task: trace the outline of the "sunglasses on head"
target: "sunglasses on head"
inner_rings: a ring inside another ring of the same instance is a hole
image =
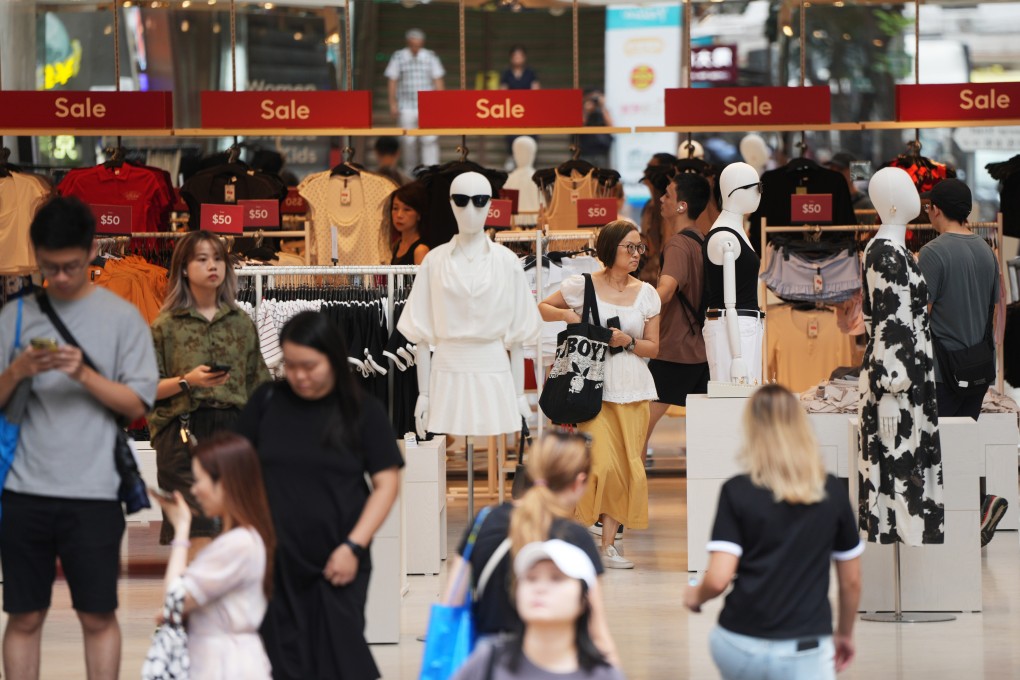
[[[475,207],[480,208],[485,207],[489,202],[491,197],[487,195],[476,195],[470,196],[462,194],[452,194],[451,199],[456,206],[462,208],[467,206],[470,201]]]
[[[763,191],[763,183],[761,181],[735,188],[727,194],[727,198],[732,196],[734,192],[744,189],[748,189],[753,187],[757,187],[760,195]]]

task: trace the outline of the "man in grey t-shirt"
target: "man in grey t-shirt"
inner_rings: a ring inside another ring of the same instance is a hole
[[[999,293],[999,270],[994,254],[989,245],[966,226],[972,203],[971,191],[962,181],[946,178],[925,195],[931,202],[927,209],[932,225],[940,235],[921,249],[918,262],[929,291],[929,307],[932,334],[947,351],[956,351],[978,344],[985,337]],[[960,395],[945,380],[944,370],[936,356],[935,371],[939,417],[970,417],[977,420],[980,414],[984,393]],[[1006,500],[993,496],[985,496],[982,514],[982,545],[987,544],[1006,509]]]
[[[87,367],[81,350],[65,342],[33,296],[8,303],[0,313],[0,408],[6,407],[20,382],[31,381],[13,464],[3,486],[0,552],[4,572],[3,607],[9,618],[4,637],[4,665],[8,677],[39,677],[42,628],[48,609],[59,557],[84,634],[87,676],[92,680],[118,677],[122,640],[116,616],[120,545],[126,523],[117,496],[120,480],[112,458],[118,417],[134,419],[144,416],[154,402],[158,375],[150,332],[138,311],[129,302],[90,284],[88,264],[95,256],[95,222],[89,209],[78,200],[58,198],[42,207],[31,224],[30,235],[38,265],[47,282],[46,294],[55,311],[98,369]],[[21,313],[20,337],[16,341],[19,306]]]

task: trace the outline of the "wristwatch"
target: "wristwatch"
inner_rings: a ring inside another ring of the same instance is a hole
[[[636,338],[632,337],[631,335],[631,340],[629,344],[625,346],[625,350],[629,351],[633,351],[635,349],[636,345]]]
[[[191,388],[185,377],[181,376],[178,380],[178,384],[182,392],[186,393],[190,393]]]
[[[350,539],[345,539],[344,544],[348,546],[354,554],[359,560],[363,560],[367,554],[368,551],[366,547],[358,544]]]

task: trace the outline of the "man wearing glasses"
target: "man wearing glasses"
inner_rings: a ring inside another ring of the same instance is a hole
[[[126,523],[118,498],[119,479],[113,456],[118,418],[135,419],[144,415],[154,402],[158,375],[149,328],[135,307],[110,292],[89,284],[88,264],[96,254],[95,221],[89,209],[77,199],[57,198],[42,207],[31,224],[30,237],[52,309],[83,349],[66,343],[35,297],[7,303],[0,315],[0,409],[7,406],[19,384],[26,380],[30,386],[14,461],[3,487],[0,552],[4,573],[4,610],[10,617],[4,635],[4,668],[7,678],[39,678],[42,626],[49,608],[59,558],[84,635],[87,677],[94,680],[117,678],[121,653],[121,634],[116,616],[120,545]],[[84,350],[97,369],[90,368],[82,355]],[[20,342],[15,342],[20,308]]]

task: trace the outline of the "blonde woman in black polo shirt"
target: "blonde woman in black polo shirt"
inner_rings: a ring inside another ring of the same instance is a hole
[[[731,478],[723,485],[709,547],[710,562],[701,584],[688,588],[684,604],[694,613],[733,584],[710,640],[712,655],[724,680],[827,680],[848,666],[854,655],[853,629],[860,592],[860,555],[863,551],[848,494],[842,483],[824,470],[815,436],[797,399],[783,387],[768,385],[755,392],[745,411],[743,457],[748,473]],[[830,562],[835,560],[839,589],[838,622],[834,633],[828,595]]]

